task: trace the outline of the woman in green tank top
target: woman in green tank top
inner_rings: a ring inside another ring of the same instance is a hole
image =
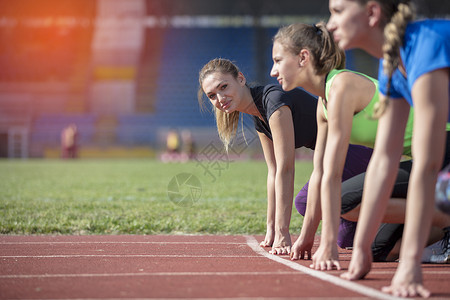
[[[378,100],[378,85],[377,80],[353,71],[345,70],[345,54],[337,46],[322,22],[316,25],[294,24],[280,29],[274,38],[273,51],[273,65],[271,76],[276,77],[284,90],[290,90],[300,86],[309,92],[320,97],[317,110],[318,131],[314,156],[314,169],[310,179],[306,211],[301,232],[291,251],[291,259],[305,258],[305,253],[310,255],[315,233],[322,217],[322,234],[319,248],[312,258],[311,268],[323,270],[340,269],[337,247],[336,243],[341,211],[341,178],[345,161],[345,155],[350,144],[357,144],[373,148],[377,129],[377,120],[371,118],[373,109]],[[410,115],[403,151],[406,156],[411,154],[412,119]]]
[[[368,105],[360,111],[355,113],[353,117],[350,140],[351,144],[363,145],[367,147],[374,148],[375,140],[377,129],[378,121],[373,118],[372,119],[374,107],[379,102],[378,84],[377,80],[361,73],[345,69],[338,70],[333,68],[326,76],[325,94],[328,100],[335,78],[344,72],[350,72],[356,75],[362,76],[373,82],[373,83],[377,90],[374,94]],[[411,157],[411,148],[413,124],[413,110],[411,110],[406,129],[403,150],[403,155]],[[324,104],[324,114],[325,118],[328,118],[328,114],[326,106]]]

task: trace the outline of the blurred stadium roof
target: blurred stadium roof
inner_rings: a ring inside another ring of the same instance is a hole
[[[318,15],[329,16],[328,1],[324,0],[313,1],[307,0],[212,0],[146,0],[147,12],[148,15],[251,15],[255,16],[266,15]],[[35,14],[44,11],[51,12],[69,10],[72,15],[74,13],[73,8],[75,4],[78,8],[82,7],[83,3],[95,1],[95,0],[14,0],[0,0],[0,16],[16,15],[21,13],[28,14]],[[423,16],[427,17],[446,16],[450,15],[450,1],[446,0],[415,0],[418,7],[418,13]]]

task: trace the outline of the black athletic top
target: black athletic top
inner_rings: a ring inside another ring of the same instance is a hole
[[[280,85],[268,85],[264,86],[258,86],[250,89],[254,101],[265,122],[253,115],[254,124],[257,131],[265,134],[269,139],[273,140],[268,121],[273,113],[282,106],[288,106],[292,113],[292,117],[294,125],[295,141],[295,148],[304,147],[314,149],[316,140],[317,132],[316,112],[317,108],[317,98],[303,90],[298,88],[288,92],[283,91]]]

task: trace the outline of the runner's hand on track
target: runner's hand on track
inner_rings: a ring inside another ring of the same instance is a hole
[[[326,246],[321,243],[317,251],[312,258],[312,263],[309,267],[318,270],[332,270],[334,269],[341,270],[341,268],[338,257],[337,245],[331,246]]]
[[[291,252],[291,245],[292,245],[289,231],[285,232],[276,232],[275,234],[275,238],[273,243],[272,248],[269,252],[269,253],[277,255],[289,255]]]
[[[274,239],[274,229],[268,226],[267,225],[267,229],[266,233],[265,238],[260,244],[261,247],[271,247],[273,245]]]
[[[300,235],[292,247],[290,256],[291,260],[306,259],[311,259],[312,257],[311,252],[312,246],[314,241],[305,241]]]
[[[291,246],[283,246],[281,247],[272,247],[272,250],[269,251],[270,254],[279,255],[289,255],[291,252]]]

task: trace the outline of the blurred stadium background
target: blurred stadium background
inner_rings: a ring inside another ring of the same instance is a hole
[[[296,22],[311,23],[329,19],[328,1],[292,0],[33,0],[0,0],[0,157],[19,158],[38,157],[59,157],[61,130],[69,124],[75,123],[79,130],[80,157],[154,157],[165,145],[165,137],[169,129],[190,129],[199,148],[217,138],[213,117],[209,112],[200,112],[196,97],[198,85],[197,74],[201,67],[212,58],[223,57],[235,61],[250,81],[261,84],[276,83],[269,75],[271,64],[271,39],[279,26]],[[347,67],[376,77],[377,62],[362,51],[347,51]],[[420,16],[449,18],[450,13],[450,1],[423,0],[418,3]]]

